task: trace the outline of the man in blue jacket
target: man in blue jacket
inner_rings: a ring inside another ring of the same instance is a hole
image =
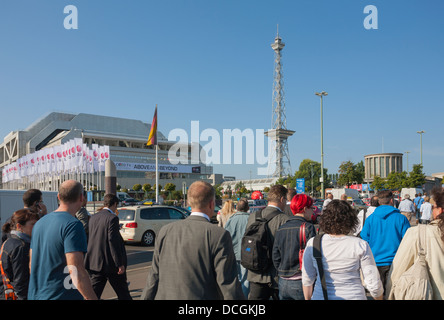
[[[378,197],[380,206],[376,208],[374,212],[366,220],[360,235],[362,239],[366,240],[369,244],[379,271],[381,280],[385,289],[387,275],[393,260],[403,237],[410,225],[409,221],[405,216],[401,214],[399,210],[393,207],[393,195],[391,191],[380,191]]]

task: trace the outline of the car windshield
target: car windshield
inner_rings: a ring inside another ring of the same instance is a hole
[[[360,205],[365,205],[365,203],[360,199],[358,200],[354,200],[354,203]]]
[[[129,221],[134,220],[135,214],[135,210],[127,209],[120,209],[118,210],[119,212],[118,217],[120,221]]]

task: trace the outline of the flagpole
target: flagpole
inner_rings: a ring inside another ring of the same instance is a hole
[[[159,204],[159,183],[158,166],[158,144],[156,144],[156,203]]]
[[[155,142],[156,149],[156,203],[159,204],[159,182],[158,163],[158,149],[157,130],[157,103],[156,106],[156,126],[155,131],[156,129],[155,135],[156,139],[155,137],[156,143]]]

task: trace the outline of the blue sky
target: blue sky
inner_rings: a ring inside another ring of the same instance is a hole
[[[420,139],[416,131],[423,130],[423,160],[426,173],[444,172],[444,149],[443,134],[444,104],[441,96],[444,79],[444,2],[433,0],[390,1],[374,0],[283,0],[279,1],[227,0],[131,0],[63,0],[16,0],[1,2],[0,7],[0,82],[1,138],[15,130],[24,129],[38,118],[51,111],[99,114],[151,122],[155,105],[158,104],[159,130],[166,135],[176,127],[190,131],[191,121],[199,120],[201,129],[214,128],[222,134],[223,129],[269,129],[271,121],[274,53],[270,46],[276,34],[276,25],[285,44],[283,55],[287,127],[297,132],[288,141],[293,172],[306,157],[320,162],[320,122],[319,99],[313,92],[325,90],[330,94],[324,99],[324,141],[325,167],[334,174],[342,161],[362,161],[365,154],[409,151],[409,166],[420,161]],[[256,165],[216,165],[215,172],[243,178],[256,177]],[[66,30],[63,25],[65,5],[75,5],[78,10],[78,30]],[[366,16],[363,11],[368,4],[378,8],[378,30],[366,30],[362,24]]]

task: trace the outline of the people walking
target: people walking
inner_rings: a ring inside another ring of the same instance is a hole
[[[42,217],[34,226],[31,242],[30,258],[31,262],[30,280],[28,294],[28,300],[61,300],[96,299],[88,274],[84,266],[84,254],[87,250],[86,236],[81,222],[75,218],[75,214],[81,206],[83,198],[83,185],[73,180],[67,180],[60,185],[58,196],[60,204],[57,210]]]
[[[293,198],[297,193],[295,189],[291,188],[289,188],[287,192],[286,200],[287,199],[286,205],[283,211],[285,211],[283,212],[289,216],[289,217],[293,217],[293,213],[290,208],[291,202]]]
[[[379,198],[375,195],[371,197],[370,202],[370,206],[367,208],[360,210],[357,216],[359,221],[359,223],[354,234],[356,236],[360,236],[360,233],[364,224],[365,224],[366,219],[370,216],[379,205],[378,199]]]
[[[410,196],[407,192],[404,196],[404,198],[400,203],[398,208],[403,215],[409,220],[410,223],[412,216],[414,216],[416,212],[415,207],[413,201],[410,200]]]
[[[235,213],[235,209],[234,204],[232,200],[226,200],[222,208],[218,214],[217,215],[218,226],[223,227],[224,227],[226,223],[231,216],[231,215]]]
[[[232,215],[228,220],[225,225],[225,229],[230,233],[232,240],[233,248],[236,260],[236,264],[238,273],[238,277],[245,297],[248,297],[250,284],[247,279],[248,270],[242,266],[240,262],[241,258],[241,246],[242,238],[245,232],[248,219],[250,213],[248,213],[249,207],[247,199],[240,199],[237,205],[237,212]]]
[[[87,194],[86,190],[84,190],[82,206],[76,213],[75,215],[77,219],[78,219],[81,221],[85,231],[87,237],[87,241],[88,241],[89,233],[89,224],[90,214],[86,208],[87,200]]]
[[[424,201],[424,198],[423,198],[421,193],[415,195],[414,203],[416,211],[416,224],[418,224],[421,216],[420,208]]]
[[[141,300],[194,300],[245,299],[237,274],[236,260],[229,232],[224,229],[210,223],[210,219],[214,215],[215,201],[215,190],[208,182],[196,181],[188,188],[188,201],[193,212],[187,219],[171,223],[161,228],[156,240],[152,264],[147,279],[146,286],[141,296]]]
[[[444,189],[439,187],[432,190],[433,199],[429,200],[432,205],[432,221],[427,225],[421,225],[408,229],[398,249],[392,264],[390,272],[388,276],[386,295],[388,299],[395,299],[393,292],[394,287],[401,276],[405,272],[412,266],[419,254],[420,240],[422,249],[424,250],[426,265],[428,269],[433,295],[432,299],[439,300],[444,300],[444,278],[443,280],[444,269]],[[420,230],[423,238],[419,240]]]
[[[113,194],[106,194],[104,197],[104,208],[92,216],[89,222],[89,226],[90,238],[88,242],[88,250],[85,259],[85,267],[90,275],[92,286],[99,300],[108,280],[120,300],[132,300],[128,287],[126,272],[127,262],[127,257],[124,242],[120,234],[119,220],[115,212],[119,203],[119,199]]]
[[[276,231],[273,249],[273,263],[277,271],[279,277],[278,284],[280,300],[304,300],[302,284],[302,257],[307,241],[316,235],[316,230],[311,221],[311,217],[313,213],[313,202],[312,198],[304,194],[296,194],[292,200],[290,206],[293,216]]]
[[[323,202],[322,211],[323,211],[326,207],[333,199],[333,195],[332,193],[328,193],[327,195],[327,199]]]
[[[42,192],[38,189],[28,189],[23,195],[22,199],[24,205],[24,209],[28,209],[32,212],[38,214],[40,218],[47,214],[47,210],[46,206],[43,201],[42,196]],[[9,234],[2,231],[2,242],[4,242],[9,236]],[[10,217],[9,219],[5,222],[10,222]]]
[[[383,289],[371,249],[367,242],[357,237],[349,235],[358,226],[358,220],[354,210],[345,200],[333,200],[325,209],[319,226],[324,233],[321,239],[322,265],[323,273],[325,278],[326,292],[329,300],[338,300],[342,299],[349,300],[355,299],[360,300],[366,300],[366,293],[361,281],[361,273],[367,289],[372,297],[379,300],[383,298]],[[302,281],[305,299],[310,300],[320,300],[324,299],[319,268],[313,252],[314,239],[319,235],[308,241],[304,254],[302,270]]]
[[[384,288],[385,289],[386,277],[399,246],[402,239],[407,230],[410,226],[408,219],[400,213],[399,209],[393,208],[393,195],[391,191],[385,190],[378,193],[378,199],[380,206],[376,208],[371,216],[367,218],[360,235],[362,239],[368,242],[373,253]]]
[[[5,294],[5,290],[10,285],[17,300],[27,300],[29,280],[29,254],[32,230],[39,217],[38,213],[34,213],[29,209],[22,209],[15,212],[9,221],[3,225],[2,230],[11,236],[2,244],[0,251],[1,263],[0,261],[2,276],[10,283],[5,285],[4,281],[0,281],[0,299],[9,299],[12,293]]]
[[[430,202],[430,198],[429,196],[425,196],[424,199],[424,201],[421,206],[420,211],[421,215],[420,222],[422,224],[429,224],[432,217],[432,206]]]
[[[271,245],[270,250],[272,250],[274,241],[275,234],[279,227],[285,223],[290,218],[283,211],[286,204],[287,189],[280,185],[272,185],[268,193],[268,206],[261,211],[260,216],[263,219],[269,219],[268,226],[268,235],[271,240]],[[277,272],[272,262],[271,260],[270,267],[267,270],[262,272],[249,270],[247,278],[250,283],[250,291],[248,299],[251,300],[269,300],[271,298],[278,300],[278,285]],[[256,214],[250,214],[247,225],[247,228],[256,221]],[[271,251],[269,257],[271,259]]]

